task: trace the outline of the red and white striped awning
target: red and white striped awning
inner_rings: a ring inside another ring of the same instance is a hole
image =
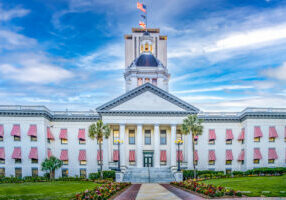
[[[113,161],[118,161],[119,159],[119,151],[118,150],[114,150],[113,153]]]
[[[20,137],[21,136],[20,129],[20,125],[14,125],[11,131],[11,136],[16,136]]]
[[[239,134],[238,140],[244,140],[245,138],[245,130],[243,127],[241,130],[240,136]]]
[[[28,134],[26,135],[30,136],[37,137],[37,126],[35,125],[30,125],[28,132]]]
[[[233,157],[232,150],[226,150],[226,160],[233,160]]]
[[[275,127],[273,126],[274,127],[269,127],[269,138],[274,138],[278,137],[278,135]]]
[[[68,150],[63,150],[61,151],[60,160],[65,161],[69,160],[68,159]]]
[[[85,140],[85,129],[79,129],[78,134],[78,139],[81,140]]]
[[[209,132],[209,140],[215,140],[216,138],[215,130],[214,129],[210,129]]]
[[[232,129],[227,129],[226,132],[226,140],[231,140],[235,137],[233,137]]]
[[[4,126],[2,125],[0,125],[0,137],[4,137]]]
[[[167,161],[166,150],[161,150],[160,153],[160,161],[162,162],[166,162]]]
[[[276,149],[274,148],[269,148],[268,151],[268,159],[278,159],[278,154],[277,156]]]
[[[47,139],[52,140],[54,140],[54,137],[50,129],[50,127],[47,127]]]
[[[254,151],[254,159],[258,159],[258,160],[262,159],[262,156],[259,148],[255,148]]]
[[[244,149],[243,151],[242,149],[238,157],[238,161],[244,161],[245,153]]]
[[[38,159],[38,151],[36,147],[32,147],[29,154],[29,159]]]
[[[99,149],[97,152],[97,160],[100,161],[100,157],[101,155],[101,160],[103,160],[103,150],[100,151]],[[101,152],[101,153],[100,154],[100,152]]]
[[[5,151],[4,147],[1,147],[0,150],[0,159],[5,159]]]
[[[81,150],[79,151],[78,160],[81,161],[86,161],[87,160],[86,157],[86,150]]]
[[[130,150],[129,153],[129,161],[131,162],[135,162],[135,150]]]
[[[198,160],[199,159],[197,150],[195,150],[194,157],[197,162]]]
[[[48,149],[47,151],[48,157],[49,159],[52,155],[52,153],[51,149]]]
[[[177,151],[177,156],[176,157],[177,161],[181,161],[182,163],[183,159],[183,154],[182,150],[178,150],[180,151]]]
[[[61,139],[68,139],[67,133],[67,129],[61,129],[59,137]]]
[[[255,126],[257,127],[254,127],[254,138],[261,137],[263,137],[263,135],[260,127],[259,126]]]
[[[12,159],[21,159],[21,148],[19,147],[15,147],[12,155]]]
[[[215,151],[213,150],[209,150],[208,159],[210,161],[215,161],[216,159]]]

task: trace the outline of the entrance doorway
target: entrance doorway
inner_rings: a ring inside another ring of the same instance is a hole
[[[144,160],[143,166],[146,167],[153,167],[153,151],[145,151],[147,152],[143,152],[143,162]]]

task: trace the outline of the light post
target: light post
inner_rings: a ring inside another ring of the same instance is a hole
[[[120,139],[114,141],[116,145],[117,143],[118,147],[118,169],[116,170],[120,171],[120,144],[124,143],[123,142],[123,140],[118,140]]]
[[[180,145],[184,144],[183,143],[183,140],[179,139],[177,140],[175,140],[175,142],[178,146],[178,154],[177,152],[178,160],[177,158],[178,162],[178,167],[177,171],[181,171],[180,166],[180,153],[179,155],[180,151]]]

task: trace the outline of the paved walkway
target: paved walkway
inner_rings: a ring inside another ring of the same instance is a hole
[[[201,197],[194,194],[190,193],[168,184],[162,184],[148,183],[146,184],[134,184],[131,186],[125,191],[115,198],[115,200],[202,200],[205,199]],[[250,198],[232,198],[228,199],[224,198],[223,200],[264,200],[275,200],[286,199],[286,198],[267,198],[254,197]]]

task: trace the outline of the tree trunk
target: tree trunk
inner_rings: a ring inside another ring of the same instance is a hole
[[[195,136],[193,132],[192,135],[192,146],[193,158],[193,162],[194,174],[194,178],[196,178],[196,172],[195,157],[195,151],[194,136]]]
[[[50,173],[50,178],[51,180],[55,178],[55,170],[51,170]]]
[[[100,176],[102,180],[103,178],[102,165],[103,164],[102,157],[102,148],[101,144],[102,146],[101,141],[99,141],[100,157]]]

